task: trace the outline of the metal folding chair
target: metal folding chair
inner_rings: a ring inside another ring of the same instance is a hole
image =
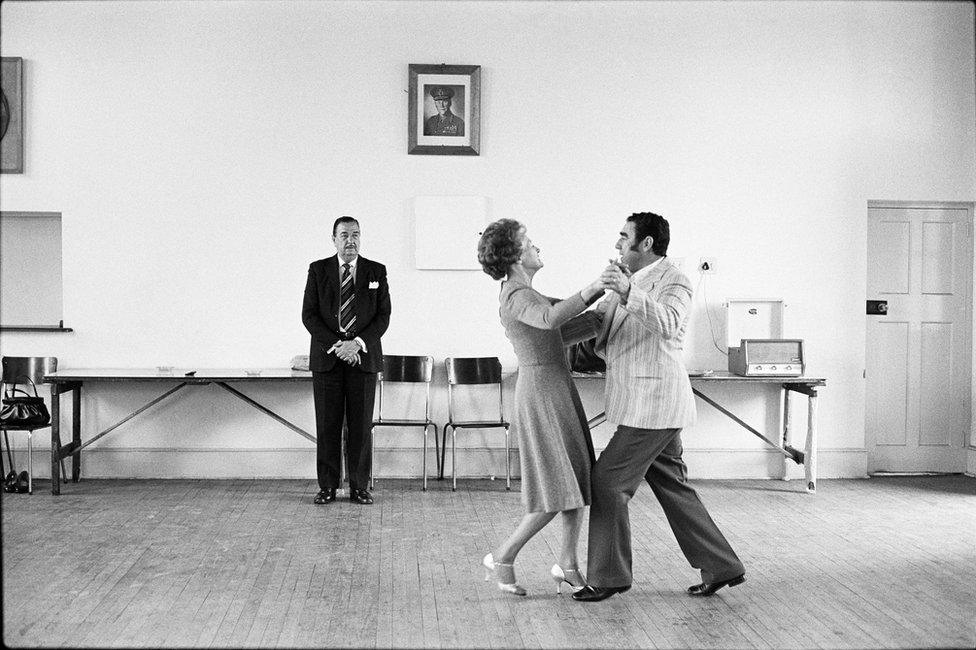
[[[43,384],[45,375],[57,371],[57,357],[13,357],[3,356],[2,361],[2,390],[5,395],[7,389],[13,385],[24,386],[26,377],[37,386]],[[14,458],[7,431],[22,431],[27,433],[28,447],[28,493],[33,494],[33,479],[34,475],[32,459],[33,455],[32,438],[34,431],[45,429],[51,426],[50,422],[44,425],[30,427],[5,425],[0,423],[11,471],[15,471]],[[0,455],[0,476],[6,475],[2,463],[2,455]],[[67,482],[63,458],[61,464],[62,475]]]
[[[423,429],[423,460],[422,464],[423,490],[427,490],[427,480],[428,428],[434,426],[435,460],[437,467],[437,476],[442,475],[438,438],[438,427],[430,418],[430,388],[433,371],[433,358],[429,356],[409,356],[383,355],[383,369],[379,375],[377,388],[378,408],[377,417],[371,422],[371,436],[376,427],[419,427]],[[384,390],[388,391],[394,387],[390,384],[421,384],[426,384],[425,406],[423,419],[413,418],[384,416]],[[375,443],[371,447],[371,468],[375,459]],[[370,488],[375,484],[371,472]]]
[[[452,447],[452,491],[457,489],[456,437],[458,429],[480,429],[503,428],[505,432],[506,472],[506,489],[511,490],[511,456],[509,428],[510,423],[504,420],[503,409],[503,393],[500,360],[496,357],[474,357],[470,358],[447,358],[446,363],[448,379],[448,399],[449,421],[444,425],[441,449],[441,477],[443,477],[444,462],[443,458],[448,430],[451,429]],[[497,385],[498,404],[497,419],[464,420],[456,413],[455,394],[456,386]]]

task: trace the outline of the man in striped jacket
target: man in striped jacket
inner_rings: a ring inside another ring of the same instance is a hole
[[[700,570],[702,582],[687,589],[693,596],[710,596],[723,586],[734,586],[744,581],[743,565],[709,515],[694,489],[687,482],[687,469],[682,460],[681,429],[695,423],[696,413],[694,398],[682,357],[682,344],[693,298],[690,281],[666,256],[670,237],[668,221],[655,213],[635,213],[627,219],[616,246],[621,255],[620,265],[611,264],[603,274],[604,284],[610,291],[594,310],[578,317],[592,323],[597,337],[596,350],[606,358],[606,417],[618,427],[593,468],[587,570],[589,586],[573,595],[577,601],[598,601],[628,590],[632,583],[632,555],[628,503],[644,478],[661,504],[682,552],[693,567]]]

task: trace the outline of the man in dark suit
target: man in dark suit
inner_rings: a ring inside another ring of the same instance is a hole
[[[382,368],[381,337],[388,328],[391,306],[385,266],[360,256],[360,226],[356,219],[343,215],[333,225],[333,240],[338,254],[310,263],[301,319],[311,335],[310,368],[313,374],[313,389],[317,436],[317,477],[320,490],[314,500],[315,504],[332,503],[335,499],[340,480],[342,428],[344,417],[347,425],[346,458],[351,501],[364,505],[374,503],[368,487],[371,470],[371,446],[370,427],[373,413],[376,375]]]

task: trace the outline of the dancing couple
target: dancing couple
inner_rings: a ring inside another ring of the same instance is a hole
[[[487,581],[493,577],[500,590],[517,595],[527,594],[515,577],[514,562],[523,545],[560,513],[563,527],[562,549],[550,572],[559,592],[568,583],[577,601],[599,601],[631,589],[632,557],[628,503],[644,478],[660,503],[680,547],[692,567],[700,570],[701,582],[687,589],[692,596],[709,596],[724,587],[743,583],[744,567],[689,484],[682,457],[680,430],[694,423],[696,414],[692,389],[680,354],[693,294],[689,279],[666,258],[670,235],[668,221],[654,213],[636,213],[627,218],[615,247],[621,255],[579,292],[564,300],[549,299],[532,288],[533,277],[543,266],[540,249],[530,240],[524,225],[509,218],[490,223],[480,238],[477,256],[484,271],[495,280],[502,280],[499,315],[519,361],[512,430],[519,435],[524,516],[509,537],[483,558]],[[572,379],[564,346],[596,337],[596,351],[606,359],[606,417],[618,427],[605,449],[596,460],[584,409]],[[586,505],[590,506],[586,580],[579,568],[577,548]]]

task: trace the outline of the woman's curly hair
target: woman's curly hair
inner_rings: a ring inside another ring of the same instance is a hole
[[[496,281],[505,277],[510,266],[518,262],[522,254],[522,239],[520,235],[524,225],[514,219],[501,219],[490,224],[482,233],[478,246],[478,260],[486,274]]]

